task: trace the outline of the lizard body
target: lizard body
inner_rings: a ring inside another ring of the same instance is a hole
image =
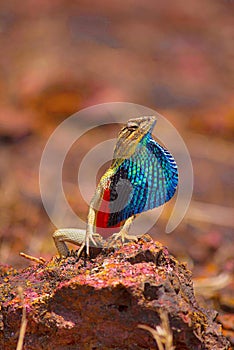
[[[171,154],[154,140],[151,133],[156,123],[156,119],[153,115],[148,117],[142,117],[129,120],[120,131],[117,140],[114,151],[112,164],[102,177],[96,189],[93,197],[90,203],[86,230],[74,229],[60,229],[54,232],[53,237],[60,256],[66,256],[70,253],[65,242],[70,242],[81,246],[78,254],[79,256],[85,245],[88,253],[90,244],[99,247],[103,247],[103,238],[97,233],[104,229],[112,233],[116,228],[120,228],[119,232],[112,235],[116,239],[121,238],[123,242],[129,239],[136,239],[136,236],[128,235],[129,230],[136,215],[159,206],[170,200],[175,193],[178,181],[178,175],[176,163]]]

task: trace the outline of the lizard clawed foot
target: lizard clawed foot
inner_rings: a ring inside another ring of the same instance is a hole
[[[117,240],[121,239],[121,241],[123,244],[129,241],[138,241],[138,238],[141,236],[132,235],[128,234],[128,231],[124,229],[121,229],[123,230],[119,230],[121,231],[117,233],[114,233],[111,237],[112,242],[116,242]]]
[[[87,235],[87,233],[86,232],[86,236],[85,240],[80,247],[77,253],[77,255],[78,259],[84,250],[84,249],[86,245],[86,252],[89,257],[89,246],[98,248],[103,247],[103,238],[98,233],[94,233]]]
[[[91,245],[91,247],[102,248],[104,244],[104,242],[103,238],[100,234],[96,233],[90,233],[86,232],[85,243],[84,245],[86,246],[86,253],[89,257],[89,249]],[[81,247],[78,252],[79,253],[81,251],[82,253],[83,247],[82,250],[81,250]]]

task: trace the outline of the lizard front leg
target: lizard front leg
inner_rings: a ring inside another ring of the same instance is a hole
[[[102,199],[104,188],[102,183],[102,179],[101,178],[100,182],[95,191],[95,193],[90,203],[87,221],[87,226],[85,238],[86,252],[88,256],[89,254],[89,249],[90,243],[94,245],[95,246],[97,245],[94,238],[96,234],[96,232],[94,232],[95,226],[96,216],[96,212],[94,208],[98,208]]]
[[[94,209],[92,208],[91,204],[90,204],[87,222],[87,227],[85,236],[85,240],[86,252],[88,256],[89,254],[89,249],[90,243],[95,246],[97,245],[94,239],[96,233],[94,233],[95,221],[96,214]]]

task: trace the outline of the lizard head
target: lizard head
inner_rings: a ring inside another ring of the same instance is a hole
[[[152,132],[152,130],[156,123],[156,116],[144,116],[142,117],[135,118],[128,120],[128,121],[119,132],[117,141],[114,152],[114,158],[128,158],[134,153],[136,148],[139,143],[147,134]]]

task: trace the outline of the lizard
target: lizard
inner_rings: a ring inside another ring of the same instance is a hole
[[[60,256],[68,257],[69,250],[65,242],[69,242],[80,246],[78,257],[86,246],[86,254],[89,255],[89,246],[103,247],[105,241],[98,231],[101,228],[113,230],[118,229],[120,231],[111,235],[115,241],[120,238],[123,243],[128,240],[137,240],[137,236],[129,235],[129,231],[133,221],[138,214],[162,205],[171,199],[175,193],[178,182],[178,172],[177,165],[172,155],[152,137],[152,132],[156,122],[156,116],[144,116],[136,118],[132,118],[123,126],[118,135],[117,141],[114,149],[113,158],[110,168],[105,172],[96,188],[94,195],[91,200],[87,219],[86,230],[73,228],[64,228],[56,230],[53,234],[53,238],[57,249]]]

